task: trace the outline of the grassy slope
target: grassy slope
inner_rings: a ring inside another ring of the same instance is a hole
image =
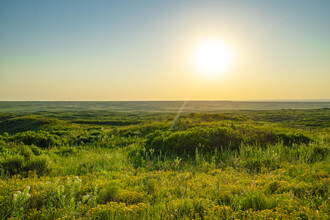
[[[6,120],[0,121],[0,134],[2,134],[6,132],[10,134],[14,134],[20,132],[31,131],[48,130],[46,131],[59,130],[64,130],[73,129],[73,125],[64,121],[53,118],[48,118],[36,115],[31,115],[27,116],[24,116],[11,118]]]

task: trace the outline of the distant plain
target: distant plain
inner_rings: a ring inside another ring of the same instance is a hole
[[[25,112],[48,111],[86,111],[101,110],[125,112],[133,111],[137,112],[141,111],[146,112],[176,112],[181,109],[185,112],[214,112],[228,110],[268,110],[291,109],[307,109],[326,108],[330,108],[330,101],[269,101],[265,102],[259,101],[0,101],[0,112]]]

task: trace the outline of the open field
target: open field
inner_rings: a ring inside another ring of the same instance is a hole
[[[126,106],[104,104],[100,105],[77,103],[71,104],[73,111],[67,111],[70,107],[66,103],[59,105],[33,105],[25,107],[25,114],[22,103],[17,106],[9,106],[1,108],[0,119],[0,219],[186,219],[329,219],[330,213],[329,192],[330,170],[330,114],[329,103],[322,103],[322,109],[295,109],[289,105],[291,109],[251,110],[244,104],[243,111],[212,108],[210,102],[194,113],[189,113],[195,106],[190,106],[178,117],[174,109],[182,104],[146,104],[146,111],[141,103],[134,108],[134,104],[129,102]],[[210,111],[222,111],[215,113],[203,113],[205,107]]]
[[[315,101],[311,102],[303,101],[295,101],[297,102],[290,101],[284,102],[278,101],[274,102],[268,101],[269,102],[237,101],[161,101],[98,101],[83,101],[85,102],[74,101],[0,101],[0,112],[26,112],[49,111],[55,112],[62,111],[106,111],[135,112],[177,112],[184,104],[184,111],[189,112],[213,112],[229,110],[269,110],[292,109],[307,109],[330,108],[330,101],[325,100],[323,101]]]

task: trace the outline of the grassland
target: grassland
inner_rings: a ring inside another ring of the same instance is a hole
[[[124,112],[100,110],[88,111],[51,111],[19,113],[0,113],[0,219],[253,219],[329,219],[330,214],[329,191],[330,169],[330,108],[293,110],[224,111],[220,113],[183,113],[176,119],[176,113],[156,112]]]
[[[258,101],[0,101],[0,112],[4,113],[9,112],[36,112],[45,111],[49,112],[70,111],[101,111],[124,112],[169,112],[176,113],[180,109],[183,104],[185,105],[184,110],[188,112],[212,112],[230,110],[268,110],[291,109],[307,109],[330,108],[330,100],[321,100],[317,101],[270,101],[266,102]]]

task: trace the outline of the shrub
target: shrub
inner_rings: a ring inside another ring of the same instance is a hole
[[[42,154],[42,150],[38,147],[34,145],[31,145],[29,146],[32,151],[34,154],[35,155],[37,156]]]
[[[44,156],[33,156],[33,154],[31,150],[32,157],[29,153],[29,155],[28,159],[26,156],[17,154],[15,155],[7,155],[7,157],[0,160],[0,167],[4,172],[5,174],[14,175],[18,174],[22,174],[25,172],[31,171],[35,171],[39,175],[43,175],[47,173],[50,169],[50,162],[48,158]]]
[[[0,162],[0,166],[4,171],[6,174],[13,175],[17,174],[22,172],[24,168],[24,157],[20,155],[15,155],[11,156],[11,155],[6,158],[1,160]]]
[[[275,193],[283,186],[282,182],[277,180],[275,180],[271,181],[271,182],[267,184],[266,191],[270,193],[270,194],[274,194]]]
[[[276,206],[276,201],[273,201],[272,198],[267,198],[262,192],[258,191],[252,191],[254,192],[249,192],[242,198],[236,197],[240,206],[242,210],[246,210],[251,209],[255,211],[259,210],[270,209]]]
[[[50,162],[48,158],[49,157],[41,156],[33,157],[33,158],[27,162],[24,169],[28,172],[29,171],[35,171],[39,176],[42,175],[47,174],[50,170]]]
[[[165,153],[170,153],[178,155],[186,154],[189,155],[194,155],[197,148],[201,153],[208,152],[213,152],[217,149],[228,149],[237,150],[244,138],[238,132],[230,128],[220,127],[218,128],[195,128],[184,131],[178,131],[174,132],[166,131],[157,131],[147,136],[146,149],[155,149],[158,153],[161,151]]]
[[[324,160],[329,154],[330,152],[330,148],[326,146],[313,146],[312,152],[311,153],[309,157],[309,162],[313,163],[316,162]]]
[[[120,185],[116,182],[112,181],[114,182],[111,182],[105,186],[98,192],[97,199],[98,203],[100,203],[104,204],[111,201],[115,201],[115,200],[121,191],[121,189]]]
[[[265,146],[270,144],[274,144],[282,142],[284,146],[291,146],[294,144],[307,144],[313,141],[312,139],[300,133],[282,132],[262,129],[257,127],[247,126],[230,126],[226,127],[195,127],[182,131],[164,131],[158,130],[146,136],[145,149],[155,149],[156,153],[163,152],[161,153],[180,155],[194,155],[196,148],[202,153],[211,153],[217,150],[224,150],[239,151],[240,146],[242,143],[252,145],[258,145]]]
[[[90,132],[84,132],[76,137],[76,138],[75,142],[79,144],[84,143],[82,144],[87,144],[100,141],[107,138],[107,136],[104,132],[98,131],[94,131]]]
[[[115,196],[118,198],[116,198],[119,202],[123,202],[127,204],[134,204],[142,202],[145,196],[145,194],[133,191],[130,191],[126,190]]]
[[[60,137],[56,135],[50,134],[49,132],[43,131],[33,132],[35,131],[25,131],[27,132],[18,133],[13,136],[11,136],[10,140],[18,142],[21,142],[27,145],[35,145],[41,148],[47,148],[53,146],[59,146],[63,143]]]
[[[277,132],[279,133],[275,133],[276,140],[277,142],[282,141],[284,145],[288,146],[292,146],[294,144],[308,144],[313,141],[311,138],[306,136],[306,135],[299,133],[283,133]]]
[[[25,145],[21,145],[20,148],[20,154],[23,155],[26,160],[29,160],[34,154],[30,147],[29,147]]]
[[[63,147],[58,150],[54,152],[56,153],[54,154],[57,154],[61,156],[66,156],[75,155],[77,153],[77,149],[72,147]]]

